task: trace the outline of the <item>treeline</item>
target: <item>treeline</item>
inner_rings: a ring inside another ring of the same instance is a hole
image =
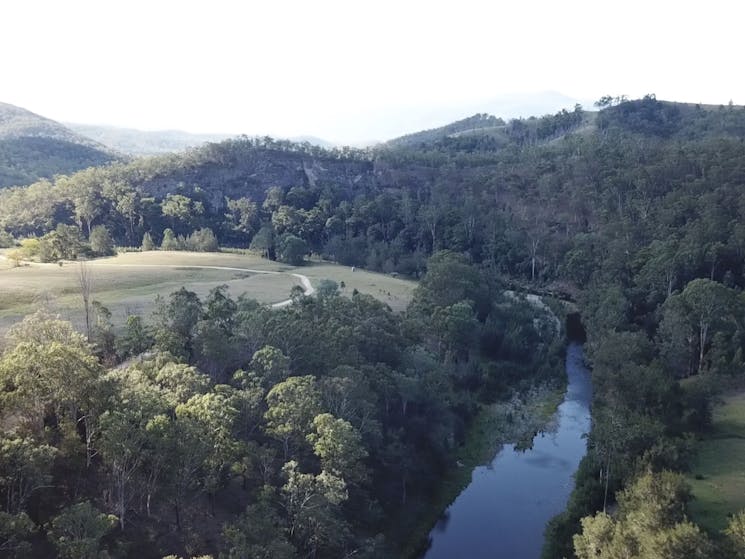
[[[158,302],[151,323],[132,315],[118,335],[105,308],[94,302],[90,343],[67,323],[45,314],[32,315],[10,330],[0,362],[1,435],[0,442],[0,551],[8,557],[56,555],[67,558],[194,556],[208,553],[215,557],[398,557],[410,530],[445,469],[454,467],[453,451],[482,402],[509,395],[513,388],[556,377],[559,344],[552,320],[526,303],[502,298],[500,285],[461,255],[441,252],[430,261],[429,270],[405,315],[397,315],[368,295],[340,296],[334,282],[324,282],[317,298],[296,297],[293,306],[274,311],[244,297],[232,299],[224,287],[214,288],[204,300],[183,288]]]

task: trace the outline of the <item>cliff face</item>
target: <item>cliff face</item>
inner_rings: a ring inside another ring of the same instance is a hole
[[[171,168],[165,169],[140,182],[139,186],[146,193],[160,199],[171,193],[192,193],[197,188],[201,189],[213,208],[222,208],[226,197],[235,198],[246,196],[258,202],[263,201],[267,190],[274,186],[289,188],[296,186],[322,186],[326,183],[341,186],[348,192],[363,193],[376,187],[372,161],[348,158],[336,158],[299,152],[268,149],[253,149],[229,154],[221,153]]]

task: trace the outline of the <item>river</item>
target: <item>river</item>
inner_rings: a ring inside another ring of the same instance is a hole
[[[539,434],[534,440],[533,447],[526,451],[515,451],[514,445],[504,445],[488,465],[476,467],[472,474],[472,480],[445,512],[430,534],[430,546],[423,559],[536,559],[540,557],[545,526],[550,519],[565,508],[574,484],[573,476],[586,450],[586,434],[590,428],[590,406],[592,391],[589,371],[584,367],[582,346],[574,342],[568,346],[566,358],[568,385],[564,400],[558,409],[557,427],[554,432]]]

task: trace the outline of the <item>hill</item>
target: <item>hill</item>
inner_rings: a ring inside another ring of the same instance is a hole
[[[17,235],[42,234],[56,221],[87,223],[86,208],[94,224],[106,223],[119,243],[136,244],[148,230],[158,239],[166,226],[185,236],[196,226],[210,226],[224,244],[248,245],[263,226],[279,236],[290,232],[305,239],[313,249],[341,262],[409,274],[421,272],[426,254],[441,248],[469,251],[476,260],[493,258],[484,243],[491,236],[509,236],[513,251],[500,256],[501,266],[513,273],[548,279],[558,277],[561,256],[572,248],[563,239],[561,252],[552,252],[542,239],[535,255],[529,240],[535,227],[543,238],[555,239],[554,232],[563,231],[565,240],[593,232],[612,217],[630,219],[630,211],[641,211],[634,199],[638,194],[653,207],[694,179],[711,150],[732,149],[736,154],[745,135],[745,111],[737,107],[703,107],[665,102],[649,97],[590,112],[579,109],[506,122],[482,113],[444,127],[413,134],[373,149],[329,149],[282,140],[239,138],[201,147],[182,154],[172,154],[79,173],[51,188],[44,184],[7,194],[0,209],[0,226]],[[637,173],[648,173],[649,192],[642,194],[618,184],[640,184]],[[124,212],[121,199],[128,191],[136,205]],[[686,164],[675,158],[682,146]],[[498,233],[483,229],[500,223]],[[464,221],[473,225],[462,231]]]
[[[200,147],[208,143],[216,143],[237,137],[233,134],[199,134],[176,130],[166,130],[148,131],[130,128],[124,128],[112,126],[70,123],[65,123],[68,128],[81,135],[91,139],[117,152],[133,156],[150,156],[181,152]],[[332,148],[334,144],[312,136],[298,136],[290,140],[297,143],[308,143],[326,148]]]
[[[58,174],[69,174],[86,167],[103,165],[119,158],[113,152],[104,146],[65,127],[59,123],[10,104],[0,103],[0,187],[28,184],[42,178],[50,178]]]
[[[476,114],[470,117],[456,121],[447,125],[432,129],[421,131],[390,140],[385,144],[391,147],[415,146],[428,143],[448,137],[455,136],[460,134],[477,133],[482,133],[504,128],[506,124],[503,120],[494,116],[486,114]]]
[[[218,142],[231,138],[230,134],[195,134],[178,130],[147,131],[129,128],[122,128],[113,126],[66,123],[69,128],[79,134],[119,152],[135,156],[159,155],[169,153],[184,151],[190,148],[195,148],[210,142]]]

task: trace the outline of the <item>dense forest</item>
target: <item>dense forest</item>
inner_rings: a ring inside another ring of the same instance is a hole
[[[401,317],[362,295],[348,299],[329,293],[274,313],[216,290],[205,302],[183,290],[162,303],[150,331],[134,317],[122,338],[113,341],[103,313],[92,348],[58,322],[38,316],[12,333],[1,366],[4,397],[18,409],[4,420],[17,422],[19,431],[2,443],[30,473],[5,479],[5,529],[20,549],[41,524],[58,546],[71,515],[83,516],[113,556],[134,541],[158,541],[158,549],[171,549],[161,534],[173,534],[181,553],[223,553],[226,557],[265,556],[339,557],[396,555],[396,539],[385,538],[393,512],[433,487],[480,400],[494,398],[525,379],[551,375],[551,349],[522,309],[504,305],[500,295],[506,283],[575,300],[585,323],[594,384],[593,427],[568,510],[550,523],[544,557],[617,557],[618,549],[640,557],[738,557],[745,540],[745,517],[735,517],[727,536],[708,535],[687,520],[684,506],[690,497],[676,472],[686,470],[694,437],[709,425],[711,396],[720,385],[738,381],[743,373],[745,282],[745,108],[732,106],[710,107],[662,102],[650,95],[638,100],[602,98],[600,112],[562,111],[552,116],[504,122],[478,114],[469,122],[367,150],[321,148],[267,138],[230,140],[183,154],[119,163],[0,192],[0,227],[3,244],[17,247],[17,256],[53,260],[108,253],[113,246],[209,250],[218,246],[250,248],[268,257],[298,264],[309,252],[345,264],[423,279],[411,308]],[[28,378],[46,378],[39,369],[89,375],[73,384],[25,387],[16,372],[33,362]],[[97,368],[155,346],[152,357],[102,375]],[[217,433],[205,449],[199,432]],[[242,510],[240,518],[221,523],[234,510]],[[106,413],[94,411],[106,397]],[[105,513],[118,517],[115,530]],[[79,365],[61,368],[68,357]]]
[[[184,288],[159,301],[151,324],[134,315],[116,336],[105,307],[95,304],[90,343],[68,323],[39,312],[10,330],[0,364],[3,435],[0,444],[0,489],[5,498],[0,520],[0,549],[9,556],[49,556],[54,548],[61,558],[142,556],[158,558],[170,553],[230,557],[397,557],[441,475],[453,462],[452,453],[480,404],[543,380],[555,383],[560,344],[549,315],[536,322],[536,310],[527,303],[502,297],[500,285],[455,253],[441,252],[430,258],[429,269],[406,313],[398,315],[368,295],[340,296],[333,282],[325,282],[313,298],[298,296],[293,306],[273,311],[247,298],[232,299],[223,287],[214,289],[204,301]]]

